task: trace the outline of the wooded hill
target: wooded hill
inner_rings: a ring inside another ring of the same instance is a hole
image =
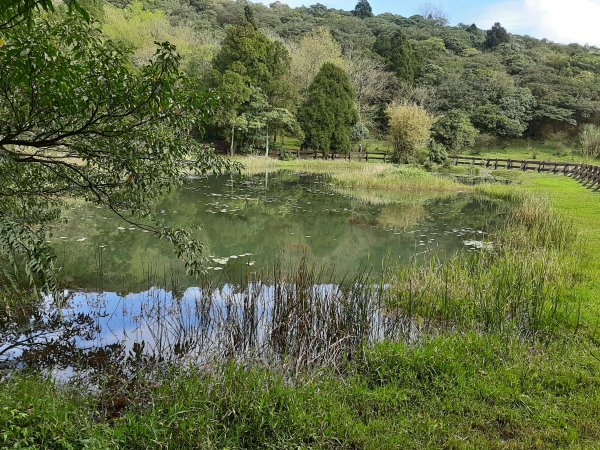
[[[386,108],[391,102],[421,106],[438,119],[432,137],[449,149],[459,149],[473,144],[474,140],[507,139],[524,136],[547,140],[572,141],[587,123],[600,123],[600,49],[576,44],[562,45],[530,37],[510,34],[499,23],[490,30],[479,29],[476,24],[448,25],[443,12],[431,8],[411,17],[388,14],[373,15],[367,0],[361,0],[353,11],[331,9],[319,4],[308,7],[292,8],[280,2],[265,5],[228,0],[147,0],[133,2],[113,0],[109,3],[90,5],[106,34],[133,52],[133,61],[140,64],[149,59],[154,50],[154,41],[168,40],[175,44],[182,57],[184,70],[197,81],[198,89],[214,89],[223,101],[215,117],[213,134],[229,141],[232,135],[240,147],[249,146],[270,127],[275,134],[285,130],[311,145],[344,150],[349,139],[356,141],[367,136],[380,137],[388,134]],[[334,138],[309,136],[305,118],[323,117],[324,122],[333,121],[322,111],[341,109],[326,101],[326,92],[310,86],[323,64],[328,62],[344,70],[349,80],[356,107],[344,124],[329,123],[323,134]],[[338,125],[344,128],[348,138],[335,138]],[[313,104],[321,95],[323,102],[319,109]]]

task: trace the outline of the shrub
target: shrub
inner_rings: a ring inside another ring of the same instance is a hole
[[[425,148],[430,138],[430,131],[435,121],[434,117],[429,114],[424,108],[415,104],[401,103],[391,103],[386,110],[386,114],[388,118],[390,138],[394,146],[394,152],[393,157],[396,162],[410,162],[416,160],[419,152]]]
[[[579,150],[581,154],[587,157],[594,158],[600,157],[600,127],[594,124],[584,124],[581,131],[579,135]]]

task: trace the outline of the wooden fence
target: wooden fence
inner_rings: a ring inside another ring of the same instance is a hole
[[[451,159],[455,165],[465,165],[486,167],[494,169],[504,168],[505,169],[513,169],[525,171],[535,171],[541,173],[548,173],[561,174],[573,177],[585,186],[591,188],[597,191],[600,190],[600,166],[570,162],[561,162],[530,160],[525,160],[494,158],[456,156]]]
[[[320,159],[337,160],[341,159],[343,160],[366,161],[374,161],[391,162],[391,158],[389,154],[384,152],[352,152],[344,154],[330,153],[326,153],[319,151],[305,151],[295,150],[287,152],[299,159]],[[272,154],[269,156],[282,156],[282,154],[278,153],[276,154]]]

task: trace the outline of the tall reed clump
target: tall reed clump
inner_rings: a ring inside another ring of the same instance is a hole
[[[471,329],[522,337],[530,337],[556,333],[567,327],[578,327],[578,304],[570,289],[577,280],[577,261],[579,252],[573,225],[553,213],[548,201],[542,198],[520,194],[511,194],[515,207],[506,228],[492,236],[493,244],[475,253],[466,254],[462,253],[447,261],[434,260],[424,266],[413,265],[398,269],[392,277],[393,285],[388,298],[390,308],[403,311],[416,323],[425,328],[446,330]]]

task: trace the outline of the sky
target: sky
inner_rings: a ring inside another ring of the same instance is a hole
[[[475,23],[479,28],[488,29],[496,22],[500,22],[510,33],[524,34],[561,43],[576,43],[600,46],[600,0],[436,0],[369,0],[375,14],[390,12],[406,16],[417,14],[421,5],[431,3],[444,10],[451,24],[464,23],[468,24]],[[279,0],[292,6],[307,5],[321,3],[329,7],[350,10],[354,8],[357,0]],[[267,4],[275,0],[264,0],[263,3]]]

